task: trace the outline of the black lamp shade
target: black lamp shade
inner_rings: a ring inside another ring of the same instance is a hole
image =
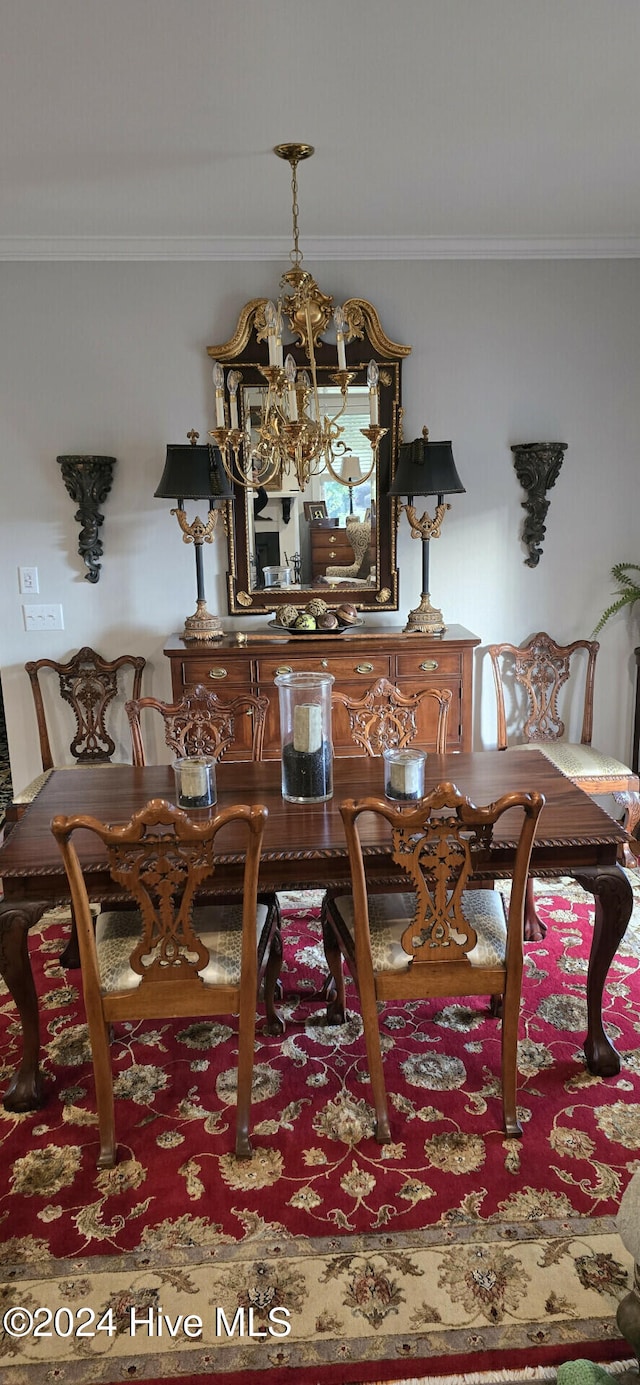
[[[420,438],[408,444],[401,445],[396,473],[388,493],[394,496],[403,496],[466,493],[457,472],[450,441],[433,442]]]
[[[214,445],[167,445],[165,467],[159,484],[154,494],[157,498],[182,499],[200,499],[204,498],[221,503],[233,498],[233,491],[223,465],[219,449]]]

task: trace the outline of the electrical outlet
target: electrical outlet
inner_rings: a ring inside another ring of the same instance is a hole
[[[25,629],[31,631],[62,630],[64,626],[62,605],[58,604],[46,605],[22,605]]]
[[[39,594],[38,568],[34,567],[21,566],[19,569],[19,590],[21,594]]]

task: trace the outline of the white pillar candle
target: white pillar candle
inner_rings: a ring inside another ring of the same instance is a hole
[[[317,704],[304,704],[300,703],[294,707],[293,730],[293,747],[295,751],[300,751],[311,753],[320,749],[322,742],[322,725],[321,706]]]
[[[404,795],[419,796],[419,764],[415,761],[391,760],[390,769],[390,787],[393,792]]]
[[[426,757],[423,751],[408,749],[384,750],[385,770],[385,793],[389,798],[418,800],[424,796],[424,765]]]
[[[207,767],[205,763],[197,760],[184,760],[180,767],[181,793],[184,798],[195,798],[206,797],[208,793],[208,780]]]

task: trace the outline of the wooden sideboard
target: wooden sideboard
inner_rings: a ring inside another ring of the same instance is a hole
[[[264,759],[280,757],[279,701],[273,678],[281,671],[326,671],[335,675],[335,689],[359,698],[380,677],[386,677],[407,694],[428,686],[451,689],[453,695],[449,720],[448,749],[472,750],[473,651],[481,639],[460,626],[451,626],[439,637],[405,633],[398,627],[368,626],[340,635],[248,632],[240,644],[234,632],[209,645],[186,643],[177,634],[169,639],[163,651],[170,661],[173,699],[179,700],[186,689],[200,683],[229,699],[243,691],[266,695],[270,701],[265,734]],[[336,756],[363,753],[352,743],[346,711],[338,705],[334,710],[332,730]],[[435,748],[436,703],[430,698],[419,708],[417,744],[428,750]],[[251,730],[248,724],[246,738],[240,737],[226,755],[228,759],[246,759],[250,756]]]

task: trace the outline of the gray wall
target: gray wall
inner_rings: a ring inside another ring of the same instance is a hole
[[[280,268],[277,264],[167,263],[4,264],[0,266],[1,663],[14,781],[17,790],[39,770],[34,716],[23,663],[32,658],[65,656],[86,642],[107,654],[142,652],[150,662],[145,690],[166,697],[171,689],[162,643],[195,607],[194,550],[183,544],[167,503],[153,499],[167,441],[181,441],[192,426],[204,437],[213,423],[213,398],[206,344],[230,337],[244,301],[276,290]],[[610,567],[617,560],[637,560],[639,299],[640,266],[636,260],[598,261],[359,263],[311,265],[322,288],[336,297],[361,296],[375,303],[387,335],[414,348],[404,367],[405,438],[414,438],[427,423],[433,438],[450,438],[466,494],[455,498],[431,557],[431,594],[449,621],[465,625],[487,642],[514,639],[544,627],[562,641],[589,634],[611,594]],[[110,454],[119,458],[102,533],[105,550],[100,582],[92,587],[77,553],[78,527],[55,460],[60,453]],[[633,644],[638,642],[638,625],[623,617],[604,630],[597,679],[594,742],[612,753],[628,759],[631,739]],[[528,569],[519,539],[522,495],[513,470],[510,442],[545,440],[567,442],[564,464],[552,497],[540,567]],[[24,632],[17,569],[21,564],[39,567],[40,602],[64,605],[65,630],[44,635]],[[403,517],[399,539],[400,617],[415,603],[420,589],[420,544],[411,540]],[[479,656],[476,671],[476,748],[495,745],[495,709],[485,659]],[[209,609],[226,614],[226,546],[219,537],[204,551]],[[128,742],[121,727],[123,758]]]

